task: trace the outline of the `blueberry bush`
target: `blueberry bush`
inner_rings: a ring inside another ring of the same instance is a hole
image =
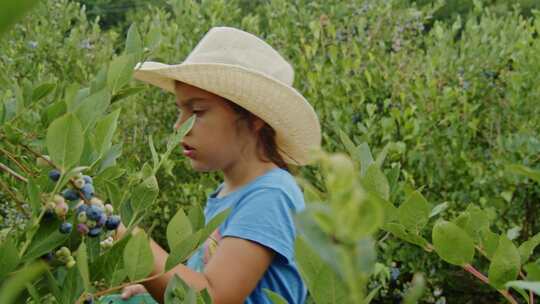
[[[231,0],[200,1],[172,0],[135,5],[116,18],[118,11],[110,11],[108,21],[99,19],[100,3],[87,1],[91,11],[73,1],[49,0],[37,5],[22,20],[16,4],[3,10],[0,43],[0,257],[0,303],[81,303],[118,290],[122,285],[147,279],[151,262],[146,236],[150,235],[172,253],[166,269],[184,261],[219,221],[207,223],[201,218],[206,196],[218,185],[220,174],[195,174],[175,145],[190,125],[175,133],[172,128],[176,115],[172,95],[130,80],[135,62],[148,59],[179,64],[211,26],[231,25],[257,34],[279,50],[295,66],[295,86],[313,104],[323,126],[323,149],[314,165],[291,169],[303,188],[307,204],[306,211],[297,217],[296,226],[302,234],[297,243],[297,260],[309,290],[309,303],[483,303],[487,302],[536,303],[540,278],[538,202],[540,197],[539,79],[540,23],[534,2],[521,1],[521,6],[511,7],[499,1],[412,2],[408,1],[255,1]],[[167,287],[166,303],[209,303],[208,294],[197,294],[177,277]],[[116,241],[112,237],[119,220],[128,227],[143,226],[147,232]],[[283,300],[268,291],[275,304]],[[21,11],[32,6],[20,1]]]

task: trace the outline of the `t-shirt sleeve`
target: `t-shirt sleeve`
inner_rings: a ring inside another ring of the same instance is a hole
[[[294,258],[294,242],[296,233],[295,231],[292,206],[294,205],[289,196],[282,190],[278,188],[260,188],[251,192],[240,200],[224,223],[222,230],[222,236],[232,236],[256,242],[275,251],[289,262]]]

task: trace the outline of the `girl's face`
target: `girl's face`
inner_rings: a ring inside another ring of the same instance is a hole
[[[235,121],[238,117],[237,113],[230,107],[222,97],[184,83],[179,83],[176,87],[176,103],[180,113],[174,127],[177,128],[191,116],[196,115],[195,123],[190,131],[183,139],[183,143],[189,146],[193,151],[189,158],[195,171],[205,172],[219,170],[224,170],[233,166],[240,161],[245,161],[249,150],[255,141],[254,133],[249,131],[243,122],[239,122],[237,132]]]

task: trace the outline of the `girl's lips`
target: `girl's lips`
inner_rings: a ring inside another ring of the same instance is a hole
[[[184,149],[183,152],[184,155],[188,157],[193,158],[195,150],[191,149],[192,150]]]
[[[188,145],[182,142],[183,152],[184,155],[188,157],[193,158],[193,156],[195,149]]]

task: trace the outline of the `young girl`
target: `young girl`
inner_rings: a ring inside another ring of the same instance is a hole
[[[299,166],[309,163],[311,150],[320,148],[321,134],[318,118],[310,104],[292,86],[294,72],[290,64],[265,42],[252,34],[231,27],[213,27],[201,40],[182,64],[170,65],[154,62],[144,62],[136,67],[135,78],[149,83],[176,94],[176,103],[181,113],[175,126],[177,129],[189,116],[196,115],[195,123],[183,140],[182,147],[194,170],[201,172],[220,170],[225,180],[208,198],[204,211],[207,224],[216,214],[230,207],[232,211],[227,218],[189,259],[186,265],[179,265],[163,275],[146,283],[128,286],[121,292],[124,298],[148,291],[161,303],[168,281],[176,274],[197,290],[207,288],[214,303],[271,303],[262,289],[266,288],[278,293],[290,303],[305,303],[307,290],[299,273],[294,253],[295,229],[293,215],[305,208],[303,194],[288,170],[288,164]],[[168,254],[152,240],[151,244],[155,263],[153,275],[163,271]],[[120,236],[125,233],[125,226],[119,229]]]

